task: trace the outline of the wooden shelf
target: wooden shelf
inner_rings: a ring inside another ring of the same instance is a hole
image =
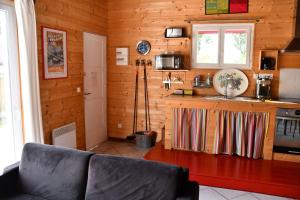
[[[189,70],[152,70],[155,72],[187,72],[191,70]]]
[[[164,84],[170,84],[168,83],[175,84],[184,84],[184,82],[182,81],[169,81],[171,82],[167,81],[163,81]]]
[[[278,50],[260,50],[259,65],[259,70],[264,71],[263,68],[262,63],[262,59],[265,58],[269,58],[274,59],[274,69],[270,70],[265,70],[268,71],[274,71],[278,69]]]
[[[178,37],[170,38],[172,37],[168,38],[166,37],[163,39],[170,40],[190,40],[190,37]]]

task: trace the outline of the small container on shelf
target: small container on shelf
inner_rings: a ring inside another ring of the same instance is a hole
[[[260,51],[259,66],[260,70],[277,70],[278,56],[278,50],[262,50]]]
[[[212,78],[209,72],[205,80],[203,81],[202,82],[201,77],[200,75],[196,75],[194,78],[194,80],[192,84],[194,88],[209,88],[213,87],[212,80]]]

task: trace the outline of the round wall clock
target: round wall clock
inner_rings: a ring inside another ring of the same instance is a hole
[[[140,40],[142,41],[139,41],[136,47],[137,52],[142,55],[147,55],[150,51],[151,50],[151,46],[150,42],[145,40]]]

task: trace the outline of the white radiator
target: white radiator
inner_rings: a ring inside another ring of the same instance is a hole
[[[75,122],[63,126],[52,130],[52,137],[53,145],[58,146],[70,148],[75,148],[75,150],[77,146],[76,143],[76,126]]]

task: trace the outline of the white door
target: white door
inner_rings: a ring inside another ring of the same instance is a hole
[[[105,141],[107,139],[106,98],[106,38],[107,37],[88,33],[84,33],[84,95],[85,117],[85,124],[86,146],[87,149],[90,149],[94,147],[98,144]]]

